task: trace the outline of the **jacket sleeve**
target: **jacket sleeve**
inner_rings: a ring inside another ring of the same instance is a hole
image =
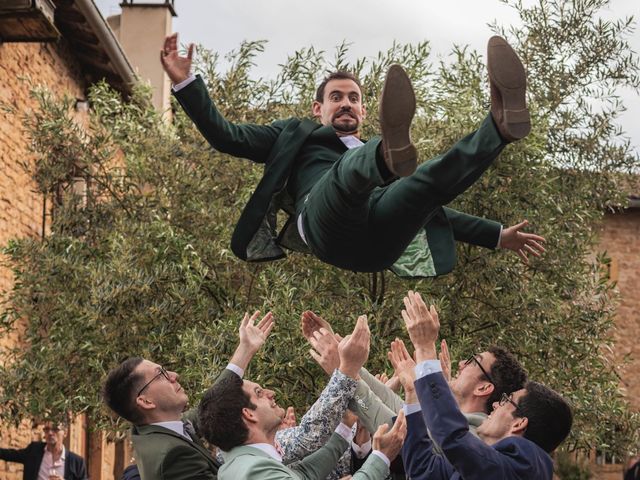
[[[397,413],[390,409],[375,395],[364,381],[360,379],[353,398],[349,403],[349,409],[356,414],[364,427],[371,433],[375,433],[379,426],[385,423],[392,427],[393,419]]]
[[[72,480],[88,480],[87,472],[86,468],[86,464],[83,458],[76,454],[73,454],[71,458],[73,459],[73,470],[72,475],[73,473]]]
[[[14,462],[18,463],[25,464],[27,457],[27,449],[0,449],[0,459],[9,462]]]
[[[372,392],[390,409],[397,414],[397,413],[403,406],[403,399],[386,385],[380,381],[365,368],[361,368],[360,372],[360,376],[364,382],[368,385]]]
[[[445,213],[452,227],[455,240],[474,245],[492,249],[497,247],[500,236],[502,225],[498,222],[460,212],[444,206]]]
[[[452,476],[454,471],[452,466],[443,456],[439,455],[435,452],[433,443],[430,438],[423,418],[421,412],[414,412],[406,417],[407,423],[407,435],[404,442],[401,453],[406,475],[413,480],[447,480]]]
[[[283,451],[283,464],[289,464],[300,460],[325,445],[339,423],[347,408],[348,403],[356,389],[357,382],[336,369],[327,385],[317,400],[302,418],[298,426],[281,430],[276,433],[276,439]]]
[[[186,113],[212,147],[221,152],[238,157],[246,158],[259,163],[265,163],[273,145],[284,127],[285,121],[277,121],[270,125],[242,124],[235,124],[226,120],[218,110],[209,95],[201,77],[197,76],[196,80],[173,94]]]

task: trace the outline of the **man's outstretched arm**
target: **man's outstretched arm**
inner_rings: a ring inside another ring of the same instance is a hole
[[[546,251],[543,245],[545,238],[536,234],[521,231],[528,225],[527,219],[513,226],[505,228],[499,223],[494,221],[457,211],[444,206],[445,213],[452,227],[455,240],[492,249],[498,248],[507,249],[515,252],[525,264],[529,264],[528,255],[539,257]]]
[[[200,77],[194,77],[191,72],[194,49],[193,44],[189,45],[186,56],[179,55],[178,46],[178,37],[176,32],[166,38],[163,47],[160,52],[160,60],[165,71],[174,85],[174,95],[185,111],[195,124],[201,133],[216,150],[238,157],[246,158],[259,163],[263,163],[267,161],[269,154],[284,126],[285,122],[275,122],[271,125],[235,124],[227,121],[217,109],[209,95],[205,85]],[[176,92],[176,85],[181,88]]]

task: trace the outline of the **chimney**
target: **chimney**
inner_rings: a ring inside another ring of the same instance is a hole
[[[145,1],[123,0],[121,4],[122,12],[118,21],[114,18],[110,18],[109,22],[116,34],[129,60],[136,70],[141,80],[148,82],[153,88],[153,104],[166,120],[170,121],[171,117],[170,104],[170,82],[161,65],[159,58],[159,54],[166,36],[172,33],[172,18],[177,16],[174,7],[174,0],[149,0]]]

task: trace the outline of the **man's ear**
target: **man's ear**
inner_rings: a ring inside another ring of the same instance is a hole
[[[318,100],[314,100],[312,104],[312,113],[314,117],[320,117],[321,115],[321,111],[322,103],[317,101]]]
[[[259,421],[258,420],[255,414],[257,412],[253,409],[244,407],[242,411],[242,418],[246,421],[244,422],[252,423],[256,423]]]
[[[154,402],[144,396],[138,396],[136,399],[136,403],[138,407],[145,411],[154,409],[156,406]]]
[[[511,432],[512,435],[523,436],[525,432],[528,425],[528,417],[516,417],[512,423]]]
[[[492,383],[488,382],[483,382],[474,389],[474,395],[480,397],[486,397],[492,394],[495,389],[495,387]]]
[[[366,112],[366,107],[363,103],[362,105],[362,119],[365,120],[366,118],[367,110]]]

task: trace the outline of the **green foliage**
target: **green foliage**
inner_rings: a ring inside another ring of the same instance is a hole
[[[527,9],[515,1],[524,25],[507,33],[528,66],[534,130],[526,140],[507,147],[494,167],[454,204],[458,209],[511,224],[526,218],[549,242],[546,257],[524,268],[513,255],[460,245],[457,269],[448,276],[428,281],[404,281],[385,273],[370,275],[340,271],[306,255],[291,254],[286,261],[252,265],[236,260],[228,249],[232,228],[261,175],[261,167],[212,151],[181,110],[169,126],[149,107],[149,93],[140,88],[127,103],[102,83],[91,89],[89,123],[80,128],[69,111],[70,104],[34,89],[42,109],[21,118],[33,141],[34,163],[26,164],[40,191],[54,201],[52,232],[43,239],[15,239],[5,250],[17,281],[2,310],[0,326],[6,332],[26,319],[25,343],[2,352],[8,359],[0,369],[1,417],[7,422],[44,413],[86,412],[106,426],[110,420],[101,409],[99,389],[106,372],[129,355],[143,355],[177,371],[194,404],[208,385],[207,379],[224,367],[236,344],[236,331],[244,310],[273,310],[278,323],[268,344],[253,363],[247,376],[277,390],[280,404],[303,407],[314,401],[326,379],[310,357],[298,327],[300,313],[309,308],[327,317],[341,334],[350,331],[358,314],[369,314],[373,338],[369,367],[374,372],[388,369],[385,352],[391,339],[405,336],[399,311],[405,290],[416,289],[434,300],[442,314],[442,336],[448,339],[455,359],[497,342],[516,352],[533,377],[563,392],[575,407],[576,423],[568,448],[605,446],[614,452],[634,443],[638,422],[618,390],[618,380],[606,355],[614,305],[604,269],[607,256],[590,257],[604,204],[620,200],[616,174],[637,169],[638,160],[614,124],[620,108],[614,93],[621,86],[638,87],[638,61],[624,40],[631,27],[628,21],[602,23],[597,17],[606,1],[548,1]],[[289,57],[275,80],[254,79],[250,71],[265,42],[247,42],[229,56],[231,68],[221,73],[217,54],[200,47],[197,71],[203,75],[219,109],[232,121],[266,123],[283,117],[308,115],[317,83],[328,70],[349,67],[361,76],[370,118],[364,137],[376,134],[377,97],[388,65],[401,62],[414,80],[419,105],[413,135],[425,160],[443,151],[479,124],[489,103],[482,56],[467,48],[455,48],[447,61],[432,61],[428,43],[396,45],[372,59],[347,62],[348,45],[339,46],[333,59],[310,47]]]
[[[575,460],[572,455],[565,452],[560,452],[556,454],[555,469],[555,474],[562,480],[588,480],[592,478],[592,474],[587,463],[584,459]]]

